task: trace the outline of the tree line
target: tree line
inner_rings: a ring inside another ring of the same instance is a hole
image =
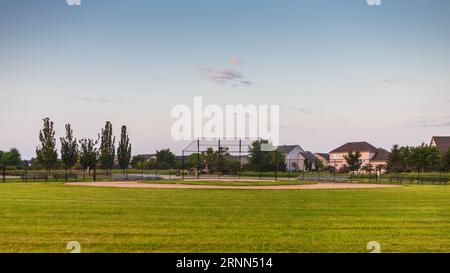
[[[232,157],[228,147],[221,147],[217,149],[210,147],[203,151],[191,154],[184,158],[184,169],[195,169],[199,168],[202,172],[232,174],[237,174],[242,166],[236,156]],[[241,168],[245,171],[276,171],[274,170],[286,171],[285,160],[285,156],[281,151],[277,150],[270,152],[261,151],[261,145],[269,142],[266,140],[258,140],[253,142],[249,148],[248,153],[249,162]],[[182,159],[177,157],[168,149],[163,149],[155,152],[157,153],[151,158],[147,158],[142,155],[133,156],[131,163],[131,167],[138,169],[144,168],[147,169],[178,169],[182,167]]]
[[[116,155],[115,142],[112,125],[108,120],[97,139],[84,138],[78,141],[74,136],[70,123],[65,125],[65,136],[60,138],[61,147],[60,151],[61,155],[61,160],[66,171],[72,169],[78,161],[84,170],[89,170],[94,169],[99,165],[110,173],[114,165]],[[56,147],[56,139],[55,135],[54,124],[48,117],[43,120],[43,127],[39,134],[40,145],[36,146],[36,159],[45,169],[48,174],[58,161],[58,153]],[[121,135],[117,150],[117,158],[119,166],[125,171],[129,166],[131,158],[131,145],[127,132],[127,128],[124,124],[121,129]],[[96,146],[100,143],[99,147]]]
[[[411,147],[407,146],[401,147],[398,145],[394,145],[391,151],[391,153],[388,159],[386,168],[388,172],[392,173],[409,172],[425,172],[442,171],[446,172],[450,171],[450,147],[443,155],[438,148],[430,145],[423,144],[416,147]]]

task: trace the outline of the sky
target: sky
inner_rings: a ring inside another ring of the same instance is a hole
[[[70,122],[78,138],[95,138],[107,120],[111,121],[115,134],[119,137],[121,124],[127,125],[134,153],[151,153],[166,146],[178,154],[187,143],[174,141],[171,136],[171,109],[178,104],[193,106],[194,96],[202,96],[205,104],[275,104],[280,106],[280,143],[297,144],[312,152],[327,152],[349,141],[367,141],[376,146],[388,149],[394,144],[415,145],[430,141],[432,135],[450,135],[450,0],[382,0],[381,6],[369,6],[365,0],[154,0],[81,0],[81,6],[68,6],[65,0],[0,0],[0,151],[16,146],[25,158],[33,158],[44,116],[54,120],[57,138],[64,136],[64,125]]]

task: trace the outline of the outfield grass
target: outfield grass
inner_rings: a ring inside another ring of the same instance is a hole
[[[280,190],[275,191],[174,189],[140,189],[77,187],[54,183],[42,184],[0,184],[0,252],[67,252],[66,245],[69,241],[81,242],[82,252],[366,252],[366,244],[370,241],[379,241],[383,252],[450,252],[450,186],[409,186],[393,189],[359,190],[310,190],[306,191]]]

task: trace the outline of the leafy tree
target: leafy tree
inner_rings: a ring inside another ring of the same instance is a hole
[[[6,166],[21,166],[22,162],[21,155],[17,148],[11,148],[10,150],[6,152],[0,151],[0,164],[3,165],[3,164]]]
[[[112,124],[108,121],[103,129],[99,137],[101,141],[100,146],[100,156],[99,160],[103,168],[105,168],[108,172],[112,169],[114,165],[115,153],[115,137],[113,137],[113,135]]]
[[[83,139],[79,141],[80,145],[80,150],[79,154],[80,162],[81,165],[84,170],[89,169],[89,173],[91,171],[90,170],[95,168],[97,163],[98,157],[98,150],[95,146],[98,144],[98,140],[87,139]]]
[[[346,155],[344,155],[344,159],[345,159],[349,170],[351,174],[351,179],[353,182],[353,173],[361,169],[362,163],[363,163],[361,159],[361,153],[358,151],[354,152],[350,152]]]
[[[185,161],[185,167],[190,168],[196,168],[198,163],[199,161],[200,163],[200,168],[203,169],[204,167],[204,155],[203,153],[199,155],[196,153],[189,155]]]
[[[73,131],[71,128],[70,124],[66,124],[65,127],[66,131],[66,135],[64,138],[60,137],[61,145],[61,155],[62,161],[66,169],[70,169],[76,164],[78,157],[78,144],[76,138],[73,137]]]
[[[224,162],[224,166],[223,171],[228,174],[234,175],[238,173],[240,168],[240,162],[237,160],[229,160]]]
[[[316,171],[319,172],[325,168],[325,167],[322,160],[317,159],[315,162]]]
[[[346,155],[344,155],[344,160],[345,158],[348,167],[351,172],[353,172],[357,171],[361,169],[362,162],[361,158],[361,154],[358,150],[357,152],[350,152]]]
[[[420,146],[411,148],[411,153],[409,157],[409,164],[413,167],[415,171],[419,172],[430,171],[435,171],[440,169],[442,161],[441,160],[441,156],[440,152],[438,148],[423,144]]]
[[[164,149],[157,151],[155,157],[156,155],[156,167],[162,169],[176,168],[178,162],[177,161],[176,156],[169,150],[171,149]]]
[[[128,167],[130,163],[131,157],[131,145],[129,142],[129,138],[127,134],[127,130],[126,126],[122,126],[121,131],[121,137],[117,151],[118,161],[120,168],[124,170],[125,171]]]
[[[130,164],[132,167],[133,168],[138,169],[142,168],[142,162],[145,162],[146,160],[145,156],[141,155],[136,155],[132,157]]]
[[[45,166],[48,174],[51,168],[55,164],[57,160],[56,141],[55,136],[55,132],[53,128],[53,122],[48,118],[43,119],[44,124],[42,129],[39,134],[39,138],[41,145],[36,148],[37,159],[41,164]]]
[[[249,169],[255,171],[259,171],[261,168],[261,171],[274,171],[278,168],[279,171],[282,171],[286,169],[285,162],[285,157],[283,153],[279,150],[271,151],[261,151],[261,145],[270,143],[266,140],[258,140],[253,142],[249,148]],[[276,165],[278,160],[278,166]]]

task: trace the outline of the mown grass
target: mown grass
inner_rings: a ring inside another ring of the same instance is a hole
[[[383,252],[450,252],[450,186],[408,186],[392,189],[360,190],[312,190],[304,191],[282,190],[210,190],[188,189],[138,189],[77,187],[54,183],[32,184],[0,184],[0,252],[68,252],[65,245],[70,241],[81,242],[82,252],[366,252],[366,244],[370,241],[379,241]]]

